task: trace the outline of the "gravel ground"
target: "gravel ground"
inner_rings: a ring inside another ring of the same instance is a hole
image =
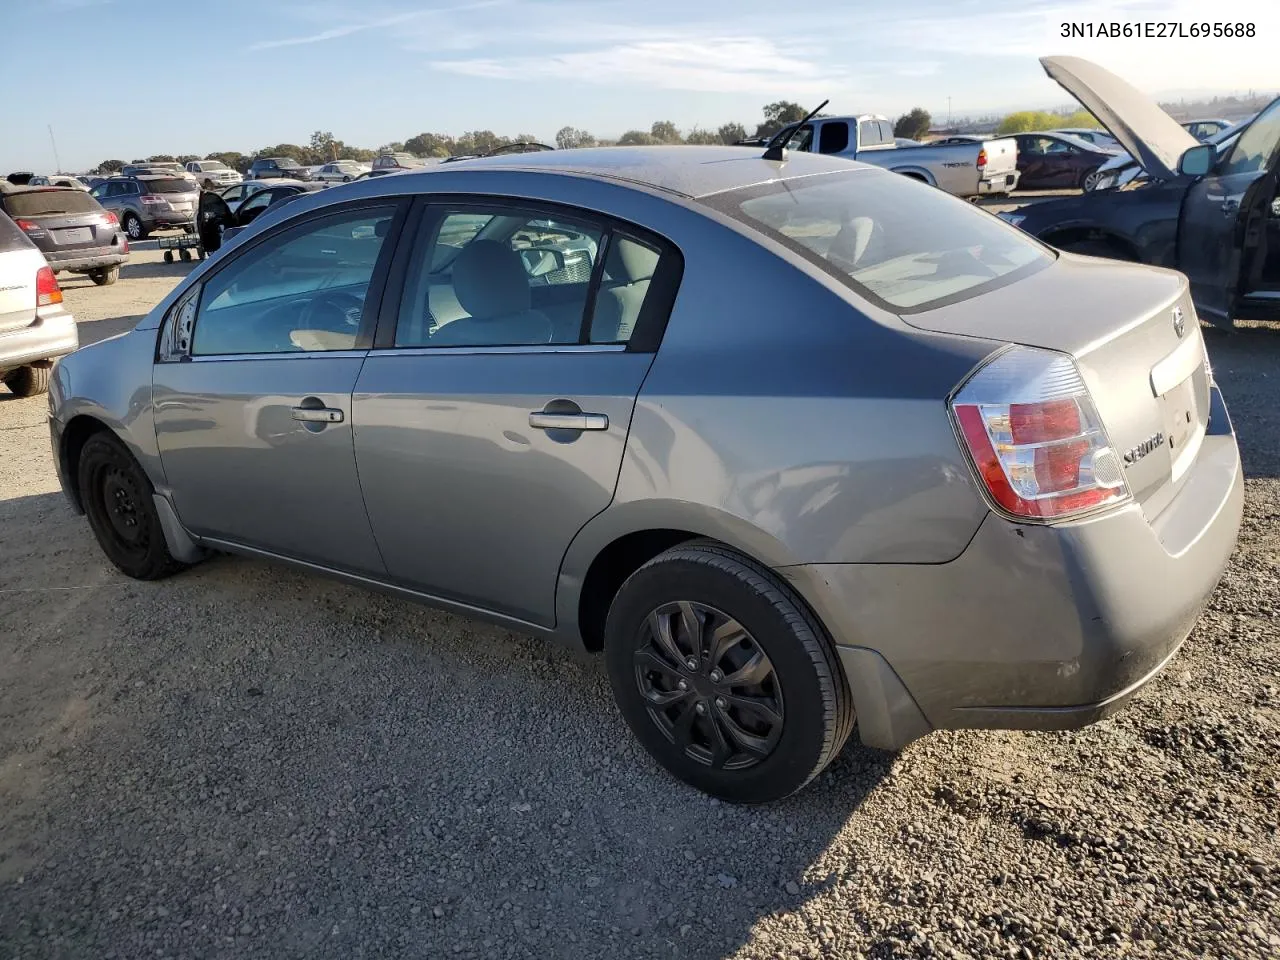
[[[800,797],[763,809],[727,807],[674,783],[638,750],[611,704],[602,665],[501,630],[252,560],[221,557],[162,584],[128,582],[106,565],[85,524],[64,507],[49,460],[44,399],[0,401],[0,957],[899,957],[1274,957],[1280,954],[1280,643],[1275,632],[1280,474],[1280,329],[1254,328],[1210,339],[1217,372],[1232,405],[1250,478],[1240,550],[1196,633],[1169,670],[1117,717],[1080,733],[936,733],[894,757],[853,747]],[[142,252],[113,289],[66,281],[86,341],[123,328],[187,269]]]

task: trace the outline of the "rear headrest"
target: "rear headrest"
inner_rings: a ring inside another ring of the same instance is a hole
[[[453,263],[452,274],[454,290],[460,305],[471,317],[481,319],[520,313],[530,309],[531,301],[528,277],[519,255],[509,247],[492,240],[475,240],[463,249]]]
[[[391,218],[386,218],[378,221],[375,225],[375,236],[379,238],[385,238],[389,231],[391,223]]]
[[[606,269],[610,279],[627,283],[631,283],[652,278],[660,256],[656,251],[628,239],[619,237],[612,244],[606,260]]]

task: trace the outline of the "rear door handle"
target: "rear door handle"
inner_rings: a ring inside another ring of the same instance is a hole
[[[531,427],[546,430],[571,430],[575,431],[594,430],[607,430],[609,425],[607,414],[582,412],[572,413],[551,413],[540,411],[534,411],[529,414],[528,422]]]
[[[317,423],[336,423],[344,421],[344,414],[341,409],[322,407],[312,407],[294,406],[292,410],[292,418],[297,421]]]

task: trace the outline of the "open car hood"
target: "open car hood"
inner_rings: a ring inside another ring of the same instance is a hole
[[[1180,157],[1186,150],[1197,145],[1198,141],[1152,100],[1125,81],[1092,62],[1076,57],[1063,56],[1040,58],[1046,73],[1084,106],[1153,177],[1166,180],[1177,178]]]

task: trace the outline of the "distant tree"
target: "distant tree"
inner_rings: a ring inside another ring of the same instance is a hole
[[[502,137],[489,130],[480,130],[478,131],[467,131],[457,139],[456,148],[456,155],[480,155],[488,153],[511,142],[510,138]]]
[[[730,122],[720,126],[717,133],[721,142],[727,144],[732,144],[746,138],[748,134],[744,125],[736,122]]]
[[[710,145],[724,143],[718,132],[703,129],[695,126],[684,139],[684,143],[692,145]]]
[[[800,121],[808,114],[809,110],[800,104],[787,101],[779,101],[765,105],[763,109],[764,121],[757,126],[755,136],[770,136],[788,124]]]
[[[1039,111],[1020,111],[1008,115],[1002,119],[997,129],[1000,135],[1050,129],[1059,125],[1062,119],[1060,115]]]
[[[164,154],[158,154],[147,157],[146,162],[176,162],[174,155]]]
[[[1097,129],[1102,126],[1097,119],[1087,110],[1078,110],[1064,117],[1057,122],[1056,126],[1068,128],[1090,128]]]
[[[120,171],[124,165],[124,161],[112,159],[103,161],[98,165],[97,169],[99,173],[114,173]]]
[[[651,125],[650,135],[656,143],[669,144],[683,143],[683,137],[674,123],[670,121],[656,121]]]
[[[621,146],[632,145],[651,145],[656,142],[653,136],[649,133],[639,130],[630,130],[623,133],[618,139],[617,144]]]
[[[396,152],[401,152],[405,150],[405,144],[401,142],[395,142],[393,141],[379,146],[376,151],[379,154],[391,153]]]
[[[311,152],[309,148],[294,144],[282,143],[274,146],[260,149],[253,154],[251,159],[257,159],[265,157],[288,157],[301,164],[311,164]]]
[[[202,157],[194,154],[184,154],[176,156],[176,161],[184,164],[188,162],[203,159]]]
[[[518,133],[511,142],[518,143],[539,143],[543,141],[537,135],[529,133]]]
[[[570,126],[565,126],[557,132],[555,138],[556,146],[560,149],[570,149],[595,146],[597,141],[588,131]]]
[[[919,107],[915,107],[907,113],[899,117],[894,126],[894,136],[915,139],[919,139],[928,133],[932,122],[929,112]]]
[[[453,137],[445,134],[422,132],[404,141],[404,149],[418,156],[425,157],[447,157],[453,153],[456,142]]]
[[[212,152],[207,155],[207,159],[218,160],[222,162],[229,167],[243,173],[247,172],[248,168],[253,159],[237,151],[225,151],[223,152]]]
[[[326,163],[337,159],[343,145],[335,138],[331,132],[317,130],[310,137],[310,147],[313,161],[317,163]]]

